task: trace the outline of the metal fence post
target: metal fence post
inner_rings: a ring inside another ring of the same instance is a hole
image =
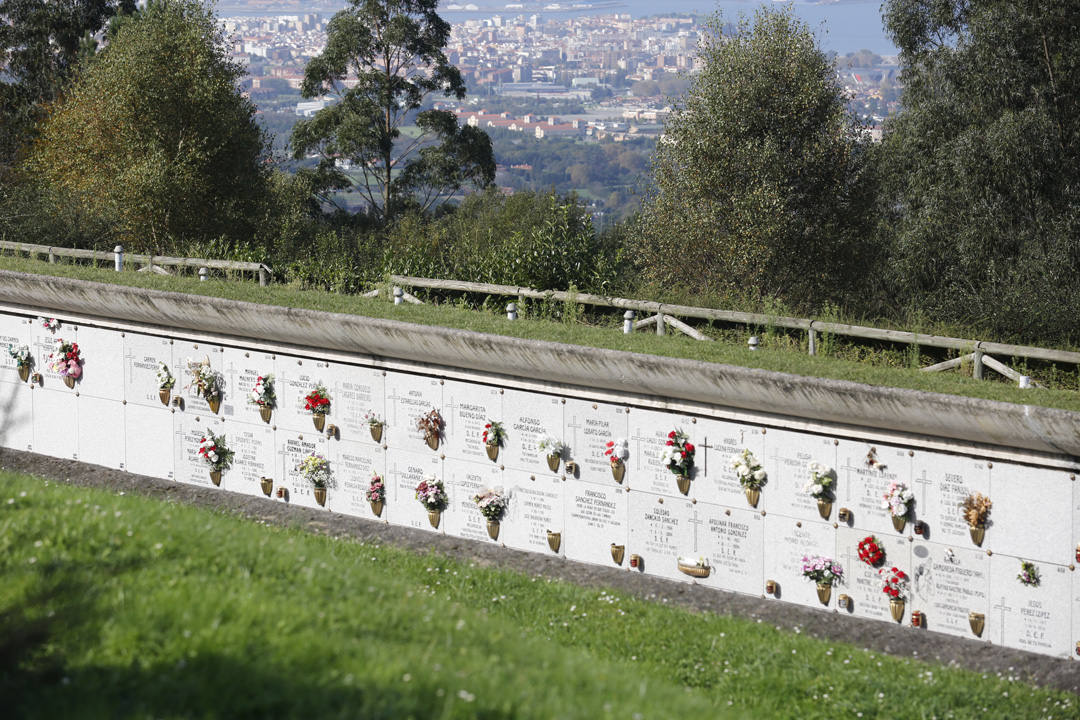
[[[200,267],[198,270],[199,280],[202,281],[206,281],[209,273],[208,268],[204,267]]]
[[[506,315],[507,319],[512,321],[517,319],[517,305],[514,303],[509,303],[506,307]]]
[[[123,254],[124,250],[123,246],[118,244],[114,248],[114,268],[117,273],[123,270]]]
[[[403,302],[403,290],[397,286],[393,286],[393,301],[394,305],[401,305]]]
[[[634,330],[635,311],[631,310],[626,310],[623,315],[624,322],[623,325],[623,334],[632,334]]]

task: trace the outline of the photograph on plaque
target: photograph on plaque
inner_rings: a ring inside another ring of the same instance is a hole
[[[841,496],[839,473],[836,469],[837,446],[832,437],[770,428],[764,436],[764,465],[768,470],[768,512],[811,522],[831,522],[835,517],[836,499]],[[823,496],[821,503],[813,493],[812,470],[816,470],[820,480],[824,480],[826,485],[818,494]]]
[[[505,481],[511,500],[500,533],[500,541],[513,548],[545,554],[562,554],[561,542],[564,518],[564,500],[567,483],[560,478],[549,474],[532,474],[527,472],[507,469],[504,474]]]
[[[491,541],[486,520],[473,498],[483,493],[493,491],[510,500],[507,510],[514,505],[511,490],[504,485],[504,474],[497,466],[484,458],[484,462],[459,460],[448,457],[444,462],[444,483],[451,512],[444,515],[444,530],[446,534],[478,541]],[[503,522],[499,520],[499,527],[493,532],[497,537],[501,535]]]
[[[174,419],[178,416],[166,408],[130,403],[125,407],[124,419],[126,451],[126,468],[129,472],[164,479],[173,478],[175,463],[174,440],[176,436]]]
[[[276,362],[274,353],[227,347],[223,350],[222,369],[226,386],[221,412],[222,416],[248,423],[270,426],[274,425],[278,411],[276,407],[279,403]],[[260,413],[262,405],[253,401],[255,397],[260,398],[269,410],[269,422],[264,422]]]
[[[376,516],[368,499],[368,492],[371,485],[372,475],[376,474],[385,480],[385,454],[381,447],[369,443],[347,440],[330,444],[330,458],[336,470],[337,487],[334,494],[335,503],[334,511],[359,517],[386,520],[395,508],[384,500],[380,514]]]
[[[913,493],[914,499],[904,525],[904,534],[911,534],[914,518],[924,519],[926,511],[926,488],[915,480],[911,472],[912,462],[908,449],[877,443],[840,439],[837,448],[836,469],[839,487],[834,504],[834,515],[842,507],[850,512],[853,525],[872,532],[884,534],[899,534],[889,509],[883,506],[884,499],[891,487],[905,488]]]
[[[605,454],[608,442],[617,442],[628,439],[628,417],[625,406],[568,398],[564,409],[566,443],[568,447],[566,457],[577,464],[579,471],[575,477],[580,480],[611,486],[618,485],[612,470],[609,456]],[[629,469],[624,476],[624,482],[634,482]],[[635,461],[631,456],[626,462],[627,468]]]
[[[388,517],[391,524],[440,533],[445,528],[446,516],[453,509],[449,506],[438,515],[438,527],[434,526],[429,512],[416,497],[416,489],[420,482],[431,479],[442,481],[445,489],[446,483],[443,474],[443,462],[436,453],[430,452],[393,449],[386,456],[387,469],[383,475],[386,492],[386,505],[393,507]]]
[[[741,455],[744,450],[749,450],[768,474],[770,468],[764,464],[764,436],[758,426],[705,418],[699,418],[695,426],[698,440],[695,461],[697,475],[692,485],[692,495],[700,501],[741,509],[750,507],[745,492],[732,465],[733,460]],[[770,498],[771,489],[767,481],[761,490],[756,508],[760,510],[767,509]]]
[[[836,532],[838,550],[836,556],[844,567],[846,576],[843,592],[852,599],[852,606],[845,611],[854,615],[889,622],[896,622],[892,619],[891,594],[885,593],[885,582],[895,575],[888,573],[894,567],[908,576],[907,593],[903,609],[903,622],[909,623],[913,604],[910,597],[912,591],[910,579],[913,575],[911,544],[908,539],[897,534],[874,533],[864,529],[841,526]]]
[[[990,513],[992,524],[985,532],[984,547],[992,548],[994,552],[1060,565],[1075,563],[1075,547],[1080,538],[1074,539],[1074,517],[1080,519],[1080,514],[1074,513],[1072,503],[1063,499],[1072,499],[1074,484],[1067,470],[1034,467],[994,460],[990,469],[990,497],[993,504]]]
[[[704,468],[696,463],[701,444],[698,427],[690,416],[683,414],[631,408],[628,419],[629,458],[627,462],[634,490],[673,497],[687,496],[697,497],[696,487],[699,480],[704,480]],[[679,478],[664,459],[665,450],[676,440],[669,436],[674,432],[685,433],[691,451],[688,455],[689,480],[688,493],[682,493],[679,487]]]
[[[445,423],[444,437],[445,441],[444,452],[448,460],[452,458],[462,460],[500,464],[505,444],[514,440],[513,436],[506,428],[502,412],[503,403],[500,388],[481,384],[447,380],[443,388],[443,405],[441,413]],[[483,438],[487,423],[499,423],[503,428],[507,438],[492,453],[497,459],[490,460]]]
[[[846,591],[844,582],[834,585],[828,603],[822,603],[817,593],[815,582],[803,576],[803,556],[811,557],[818,556],[833,559],[843,565],[837,554],[835,530],[829,525],[818,523],[802,523],[801,528],[794,519],[770,515],[764,517],[764,572],[766,579],[776,581],[779,586],[778,599],[820,609],[836,607],[838,595]]]
[[[125,405],[118,400],[103,399],[81,394],[77,399],[78,409],[78,453],[80,461],[115,469],[125,469],[127,438],[121,433],[125,427]]]
[[[690,581],[690,576],[680,571],[680,558],[692,560],[696,566],[699,560],[702,567],[711,570],[711,558],[706,558],[705,539],[693,504],[686,498],[661,497],[650,493],[639,492],[635,489],[628,496],[629,536],[627,546],[628,556],[637,562],[639,571],[679,581]]]
[[[1000,623],[988,623],[990,604],[989,592],[990,558],[983,550],[932,542],[915,542],[912,546],[911,610],[921,610],[928,630],[959,636],[1000,642]]]
[[[916,450],[913,456],[913,488],[915,495],[915,516],[926,523],[929,532],[925,538],[935,543],[954,544],[958,547],[993,549],[998,536],[1009,530],[997,523],[997,517],[992,508],[984,528],[984,537],[979,543],[973,535],[961,507],[966,498],[977,493],[994,500],[991,490],[990,469],[986,460],[974,457]]]
[[[124,343],[126,339],[119,330],[97,328],[90,325],[79,325],[78,342],[83,360],[81,368],[82,372],[77,385],[80,395],[116,401],[124,401]]]
[[[1069,657],[1072,617],[1072,572],[1065,566],[1036,562],[995,552],[989,559],[990,577],[988,624],[1000,625],[998,632],[1001,644],[1012,648],[1061,657]]]
[[[556,469],[552,470],[548,463],[549,449],[539,447],[540,443],[546,439],[568,445],[563,426],[563,404],[560,397],[556,396],[511,389],[506,389],[502,402],[503,412],[503,421],[507,436],[505,443],[500,452],[500,461],[508,470],[513,469],[533,474],[556,474],[563,471],[565,459],[560,453]]]
[[[607,485],[569,480],[565,483],[564,530],[562,537],[562,547],[568,559],[611,567],[618,566],[626,567],[628,560],[626,545],[628,541],[628,503],[625,489],[616,485]]]
[[[173,347],[168,338],[140,333],[126,332],[124,337],[123,396],[130,405],[164,408],[169,408],[174,397],[180,397],[183,392],[183,365],[174,360]],[[166,379],[172,377],[171,387],[161,387],[170,384]]]
[[[764,584],[764,533],[765,519],[760,512],[747,508],[726,508],[708,503],[698,502],[695,507],[694,526],[700,550],[708,559],[711,569],[709,576],[699,582],[712,587],[754,595],[762,595]]]
[[[447,413],[443,406],[443,387],[438,378],[388,371],[385,377],[385,389],[387,420],[383,443],[389,443],[392,454],[404,450],[419,452],[426,450],[432,452],[424,433],[418,426],[418,420],[435,410],[442,417],[444,428],[437,445],[440,452],[445,450]]]

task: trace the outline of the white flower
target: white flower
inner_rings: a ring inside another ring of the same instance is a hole
[[[763,469],[758,469],[752,472],[752,476],[754,480],[761,481],[766,478],[766,473]]]
[[[821,494],[825,488],[820,484],[814,484],[811,488],[810,493],[813,495]]]

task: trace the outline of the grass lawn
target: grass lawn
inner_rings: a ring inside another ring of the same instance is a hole
[[[80,489],[0,471],[0,693],[10,718],[110,717],[609,718],[845,717],[962,718],[1075,716],[1076,697],[1002,679],[885,656],[739,619],[697,614],[606,592],[399,550],[264,525],[227,514],[101,490]]]
[[[190,277],[169,277],[147,273],[123,272],[77,265],[54,264],[2,255],[0,269],[52,275],[163,290],[213,296],[258,303],[353,314],[504,335],[753,367],[808,376],[848,380],[857,382],[1080,411],[1080,393],[1069,389],[1018,389],[1015,385],[974,379],[953,373],[925,373],[913,368],[889,367],[833,357],[815,356],[779,344],[770,347],[767,333],[763,350],[750,352],[743,339],[736,342],[701,342],[679,335],[657,336],[649,332],[623,336],[619,318],[603,326],[528,318],[508,322],[501,313],[479,311],[447,305],[394,305],[381,297],[372,299],[282,286],[260,287],[254,282],[200,281]],[[503,306],[505,298],[495,305]]]

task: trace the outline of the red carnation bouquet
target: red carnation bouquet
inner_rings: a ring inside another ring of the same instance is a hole
[[[330,409],[330,400],[326,388],[320,384],[305,396],[305,410],[310,412],[314,415],[325,415],[329,413]]]
[[[895,567],[887,568],[881,568],[878,572],[884,583],[883,592],[892,599],[897,600],[903,600],[908,596],[909,577],[901,570]]]
[[[885,554],[878,540],[875,536],[868,536],[858,543],[858,555],[859,559],[867,564],[875,567],[881,564],[885,558]]]

